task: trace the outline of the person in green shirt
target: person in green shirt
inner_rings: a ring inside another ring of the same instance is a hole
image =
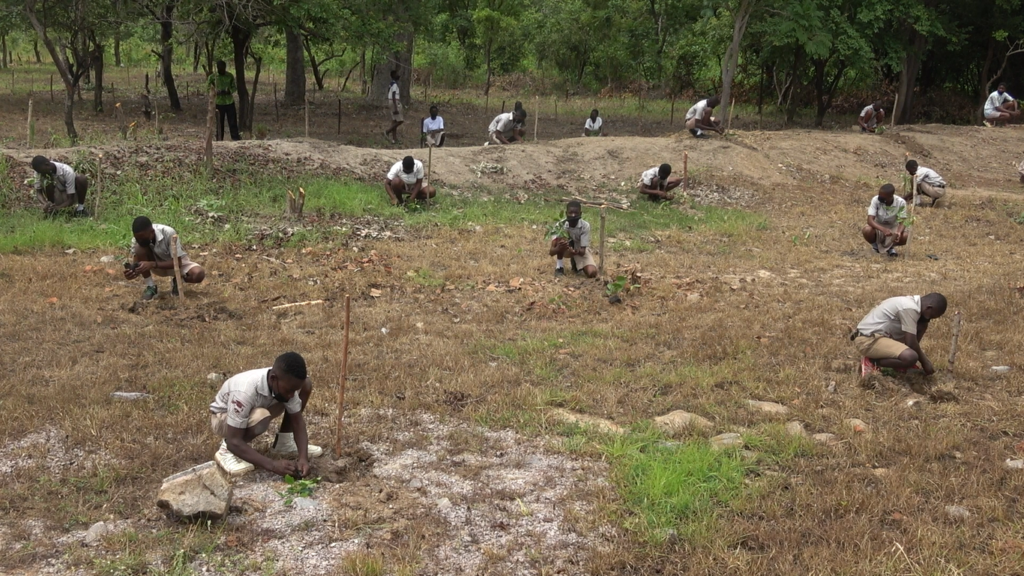
[[[224,132],[224,122],[226,117],[232,140],[237,141],[241,139],[238,128],[237,116],[233,93],[237,90],[234,76],[226,71],[226,63],[221,59],[217,63],[217,73],[209,77],[208,85],[216,87],[216,97],[215,102],[218,113],[218,126],[217,137],[218,141],[223,140]]]

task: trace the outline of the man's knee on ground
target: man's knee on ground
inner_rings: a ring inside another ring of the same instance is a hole
[[[185,274],[184,278],[183,278],[186,283],[197,284],[202,282],[205,278],[205,270],[200,266],[194,266],[189,272]]]
[[[598,274],[597,268],[593,266],[585,266],[584,271],[585,275],[589,278],[596,278]]]

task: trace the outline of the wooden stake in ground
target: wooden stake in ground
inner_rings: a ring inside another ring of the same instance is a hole
[[[152,102],[153,106],[153,111],[155,122],[155,128],[154,126],[155,133],[158,139],[161,133],[160,129],[159,120],[159,112],[157,106],[157,98],[154,98]]]
[[[897,93],[895,98],[892,116],[891,120],[890,129],[894,127],[896,116],[896,112],[898,104],[899,98],[899,94]]]
[[[309,100],[308,95],[305,99],[304,113],[305,115],[305,136],[308,140],[309,136]]]
[[[735,98],[732,98],[729,113],[727,120],[727,125],[726,134],[730,133],[731,127],[731,120],[733,113],[735,102]]]
[[[535,98],[535,115],[534,138],[535,143],[538,139],[538,133],[539,111],[539,96]]]
[[[34,99],[30,98],[28,104],[27,127],[27,143],[30,148],[33,146],[34,134],[33,112],[33,100]]]
[[[344,407],[344,398],[347,379],[348,351],[349,343],[350,321],[350,296],[346,294],[345,301],[345,311],[344,328],[342,350],[342,366],[339,387],[336,426],[336,437],[334,449],[334,454],[336,458],[340,458],[342,453],[342,431]]]
[[[275,120],[278,124],[280,121],[279,114],[278,95],[276,82],[273,86],[274,100],[275,116]]]
[[[683,162],[683,171],[682,188],[684,192],[688,189],[688,152],[684,151]]]
[[[603,274],[604,270],[605,248],[605,235],[606,213],[606,209],[602,206],[600,213],[599,244],[599,267],[598,265],[599,274]]]
[[[676,96],[673,94],[670,111],[670,120],[669,125],[671,126],[673,125],[674,117],[674,109],[676,102]]]
[[[214,120],[216,107],[215,106],[215,86],[211,85],[208,94],[208,103],[207,124],[205,144],[205,158],[206,170],[208,174],[212,174],[213,168],[213,142]]]
[[[100,208],[100,198],[103,187],[103,182],[102,178],[103,172],[103,155],[101,152],[97,157],[97,165],[95,190],[93,194],[94,201],[93,213],[92,215],[94,220],[98,220]]]
[[[337,101],[338,106],[337,107],[338,111],[337,126],[337,133],[340,137],[341,133],[342,115],[342,102],[340,97]]]
[[[427,168],[426,179],[429,181],[431,173],[432,155],[432,150],[434,146],[429,144],[428,149],[428,163]]]
[[[950,354],[948,360],[947,371],[949,375],[953,374],[955,362],[955,358],[958,350],[958,340],[960,335],[962,323],[962,316],[960,311],[958,311],[954,314],[953,323],[953,327]]]
[[[178,245],[178,235],[172,235],[171,242],[172,259],[173,261],[175,278],[179,289],[179,298],[184,301],[184,284],[181,273],[179,252]]]
[[[904,258],[909,258],[910,253],[911,233],[911,228],[914,222],[914,205],[916,204],[917,184],[917,175],[915,174],[912,179],[911,201],[908,211],[908,218],[909,226],[904,226],[907,230],[907,240],[905,246]]]

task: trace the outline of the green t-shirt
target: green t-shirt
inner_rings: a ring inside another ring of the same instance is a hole
[[[229,73],[222,74],[214,74],[209,77],[208,84],[216,87],[217,92],[215,102],[218,105],[228,105],[234,103],[233,94],[236,90],[236,83],[233,75]]]

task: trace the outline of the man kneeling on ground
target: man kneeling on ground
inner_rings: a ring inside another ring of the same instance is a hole
[[[229,475],[236,476],[252,470],[257,466],[281,476],[289,475],[306,476],[309,472],[309,458],[319,457],[323,452],[322,448],[308,443],[308,435],[303,413],[312,391],[312,382],[307,376],[307,366],[302,356],[294,352],[288,352],[277,357],[272,367],[247,371],[236,375],[225,381],[210,406],[212,431],[223,439],[214,459]],[[281,459],[274,460],[259,453],[249,443],[267,431],[272,420],[283,415],[280,428],[270,452],[280,458],[296,457],[297,461]]]
[[[947,309],[947,299],[940,293],[931,293],[924,296],[911,296],[895,297],[885,300],[864,317],[850,338],[862,356],[861,369],[862,377],[872,373],[879,367],[903,370],[914,368],[919,360],[924,374],[930,375],[935,372],[934,367],[919,345],[931,320],[942,316]]]
[[[88,179],[83,175],[76,174],[73,168],[66,164],[52,161],[43,156],[36,156],[31,160],[31,165],[36,174],[34,187],[38,197],[45,203],[44,212],[48,215],[52,215],[63,209],[75,204],[74,217],[89,217],[84,205],[88,187]]]
[[[879,254],[883,249],[889,257],[897,257],[894,246],[902,246],[906,244],[908,237],[908,232],[903,224],[898,221],[907,217],[907,205],[904,199],[895,195],[895,187],[891,184],[885,184],[880,189],[878,195],[872,199],[868,209],[867,225],[863,227],[862,234],[865,240],[872,245],[873,250]]]
[[[422,162],[407,155],[403,160],[394,164],[388,173],[385,182],[385,189],[391,201],[392,206],[415,200],[424,200],[435,197],[436,191],[434,187],[422,184],[425,174]],[[403,201],[403,194],[407,195]]]
[[[131,250],[133,257],[133,264],[125,264],[124,277],[130,280],[143,276],[146,287],[141,298],[145,301],[151,300],[157,296],[158,290],[151,276],[172,277],[172,295],[177,296],[180,291],[174,273],[171,240],[176,234],[175,230],[168,226],[152,223],[150,219],[144,216],[139,216],[132,223],[133,238]],[[183,281],[190,284],[200,284],[205,278],[205,270],[199,265],[191,261],[183,249],[179,238],[177,243],[173,248],[178,259]]]
[[[682,178],[669,178],[672,168],[670,164],[665,163],[659,166],[654,167],[642,173],[640,180],[638,184],[640,193],[652,201],[670,201],[674,199],[674,195],[668,192],[678,187],[682,182]]]
[[[499,114],[493,119],[488,128],[488,142],[485,144],[507,144],[524,141],[525,133],[524,125],[527,115],[526,111],[521,108],[515,108],[512,112]]]
[[[597,278],[598,271],[590,249],[590,224],[586,221],[581,219],[582,213],[582,207],[579,201],[571,201],[567,203],[563,230],[569,235],[568,239],[560,235],[553,236],[548,255],[556,257],[556,267],[555,274],[559,276],[564,275],[564,266],[563,259],[567,256],[572,258],[573,269],[577,271],[583,271],[588,278]]]
[[[715,96],[700,101],[690,108],[685,116],[685,126],[694,137],[703,139],[710,138],[704,133],[707,131],[713,131],[724,135],[724,130],[721,126],[719,121],[713,115],[713,109],[721,103],[720,96]]]
[[[921,166],[914,160],[909,160],[906,164],[906,169],[912,176],[916,175],[917,187],[917,192],[916,196],[913,192],[903,198],[908,202],[913,201],[915,206],[922,206],[920,195],[928,196],[931,200],[930,206],[934,206],[946,193],[946,182],[934,170]]]

